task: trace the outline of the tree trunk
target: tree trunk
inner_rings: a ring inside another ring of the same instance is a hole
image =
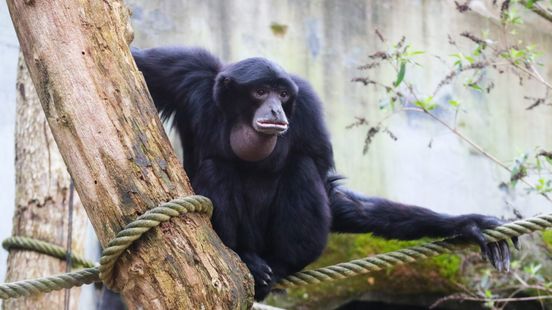
[[[56,142],[74,180],[79,195],[100,240],[104,246],[123,226],[159,203],[180,196],[192,194],[190,184],[165,135],[145,83],[132,58],[128,46],[132,38],[128,10],[121,0],[91,1],[58,0],[54,1],[8,0],[8,5],[26,62]],[[207,215],[189,214],[162,224],[140,239],[119,260],[116,270],[116,289],[120,290],[130,308],[160,309],[195,309],[243,308],[251,306],[252,280],[246,268],[236,255],[225,247],[212,229]]]
[[[69,197],[70,177],[52,136],[24,61],[20,55],[17,81],[16,158],[16,209],[14,214],[12,235],[32,237],[66,247],[69,228]],[[57,258],[31,251],[14,250],[9,252],[6,282],[45,276],[66,271],[66,263]],[[58,291],[50,294],[36,295],[25,298],[4,300],[4,309],[34,309],[38,308],[63,309],[65,304],[65,291]],[[76,194],[73,200],[72,251],[79,254],[83,253],[87,221],[85,212]],[[78,309],[80,289],[72,289],[69,297],[71,309]]]

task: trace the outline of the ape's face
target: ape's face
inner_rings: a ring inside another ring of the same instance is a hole
[[[214,99],[221,108],[232,128],[229,139],[230,145],[235,155],[244,161],[257,161],[267,158],[273,152],[278,140],[289,128],[292,116],[293,108],[298,91],[298,87],[290,76],[278,65],[268,60],[261,58],[250,58],[228,66],[217,75],[214,93]]]
[[[284,106],[291,104],[290,101],[291,92],[284,85],[278,85],[274,87],[267,85],[261,85],[256,87],[251,88],[249,92],[250,98],[256,108],[251,121],[251,125],[259,134],[274,135],[284,134],[287,130],[289,125]]]
[[[284,84],[274,84],[272,85],[260,83],[253,86],[247,87],[235,106],[241,113],[241,117],[237,118],[232,127],[230,138],[230,145],[235,155],[241,159],[247,161],[258,161],[267,158],[273,151],[275,147],[279,136],[284,134],[288,130],[290,117],[295,94],[294,90],[290,90]]]

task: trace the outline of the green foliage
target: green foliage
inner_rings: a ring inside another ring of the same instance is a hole
[[[400,65],[400,68],[397,77],[396,81],[392,84],[396,87],[399,86],[404,79],[406,71],[406,62],[402,61]]]
[[[475,60],[472,56],[468,55],[465,55],[460,52],[457,53],[449,55],[452,56],[452,57],[457,60],[454,62],[454,66],[456,66],[460,68],[465,64],[472,64],[476,61]],[[480,50],[477,50],[476,48],[477,54],[478,55],[480,54]]]
[[[518,181],[528,175],[527,168],[528,157],[528,153],[525,153],[516,159],[515,158],[514,164],[511,169],[510,182],[513,188],[516,186]]]
[[[419,107],[425,111],[430,111],[434,110],[437,106],[437,105],[434,101],[432,96],[431,96],[421,100],[417,100],[413,103],[418,107]]]
[[[537,180],[537,184],[535,186],[536,191],[542,194],[551,193],[552,191],[552,180],[548,179],[548,180],[542,177]]]
[[[536,45],[529,45],[522,48],[512,47],[499,55],[503,58],[512,61],[514,64],[519,65],[526,63],[535,63],[538,58],[543,54],[536,50]]]
[[[448,104],[451,106],[455,108],[459,107],[460,103],[458,101],[454,100],[450,100],[449,99]]]
[[[478,83],[472,80],[473,79],[468,79],[464,85],[464,86],[477,91],[482,92],[483,92],[483,90],[480,85],[476,84]]]
[[[546,230],[541,232],[542,239],[545,245],[549,250],[550,251],[552,251],[552,230]]]
[[[540,0],[527,0],[525,4],[526,7],[530,9],[533,8],[534,4],[538,1]],[[552,4],[552,1],[551,2]]]
[[[414,56],[420,55],[426,52],[419,50],[411,50],[411,46],[408,44],[404,44],[404,39],[393,46],[394,49],[389,54],[393,55],[394,63],[395,67],[398,67],[397,73],[397,77],[393,83],[394,88],[398,87],[401,84],[405,77],[406,71],[406,67],[407,63],[418,65],[420,65],[413,60]]]

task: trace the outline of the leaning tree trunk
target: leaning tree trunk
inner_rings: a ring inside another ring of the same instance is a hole
[[[83,204],[102,244],[106,245],[122,227],[153,206],[176,197],[193,194],[189,182],[165,135],[143,78],[137,69],[128,47],[132,34],[130,29],[128,10],[121,0],[86,1],[60,0],[52,1],[8,0],[8,5],[26,62],[56,142],[73,178]],[[225,247],[212,229],[207,215],[189,214],[162,224],[137,241],[120,259],[115,270],[115,286],[122,294],[131,308],[160,309],[196,309],[243,308],[251,305],[252,280],[246,268],[236,255]]]
[[[16,207],[13,220],[13,236],[25,236],[47,241],[65,247],[67,242],[69,229],[69,198],[70,178],[65,165],[52,136],[37,95],[22,56],[20,56],[17,84],[16,155]],[[12,249],[8,257],[7,282],[50,275],[66,271],[66,264],[60,259],[30,251],[23,251]],[[66,301],[64,290],[48,294],[31,296],[26,298],[5,300],[3,305],[5,309],[35,309],[40,308],[63,309]],[[74,195],[72,221],[72,251],[79,254],[83,252],[86,226],[86,215],[77,195]],[[78,309],[80,289],[74,289],[69,292],[70,309]]]

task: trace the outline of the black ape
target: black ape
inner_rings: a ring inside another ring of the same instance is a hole
[[[458,235],[478,243],[497,269],[508,269],[510,253],[507,242],[486,244],[480,230],[501,224],[497,218],[474,214],[455,216],[439,214],[423,208],[405,205],[378,198],[365,197],[345,189],[338,184],[335,176],[332,149],[321,112],[320,100],[307,82],[298,77],[286,73],[279,65],[262,58],[251,58],[225,66],[209,53],[202,49],[174,47],[132,51],[138,68],[142,71],[155,104],[164,117],[175,116],[175,125],[181,137],[184,150],[184,165],[196,193],[210,197],[215,207],[212,222],[215,230],[226,245],[236,251],[249,268],[255,279],[255,299],[263,299],[277,280],[300,270],[319,256],[324,248],[330,231],[362,233],[370,232],[378,236],[407,240],[423,237],[446,237]]]

